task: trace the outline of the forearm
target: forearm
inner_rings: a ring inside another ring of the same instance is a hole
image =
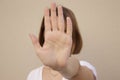
[[[84,66],[81,66],[79,62],[79,60],[72,56],[72,57],[69,58],[67,63],[65,67],[60,71],[59,72],[66,78],[70,80],[95,80],[93,74],[91,70]]]
[[[92,71],[86,67],[85,66],[81,66],[77,74],[78,75],[76,75],[70,79],[68,80],[95,80],[95,76],[94,76]]]
[[[76,75],[77,75],[78,71],[80,67],[79,60],[72,56],[71,58],[70,56],[65,66],[59,71],[65,78],[70,79]]]

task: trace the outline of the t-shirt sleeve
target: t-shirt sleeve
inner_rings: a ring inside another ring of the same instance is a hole
[[[28,80],[39,80],[40,74],[40,68],[37,68],[33,70],[28,74],[27,79]]]
[[[93,73],[96,79],[97,80],[98,80],[97,77],[97,73],[95,67],[88,62],[86,61],[80,61],[80,65],[83,66],[85,66],[90,69]]]

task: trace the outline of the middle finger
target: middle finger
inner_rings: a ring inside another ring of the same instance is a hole
[[[57,30],[57,22],[56,9],[56,5],[57,4],[53,3],[51,5],[51,18],[52,28],[53,30]]]

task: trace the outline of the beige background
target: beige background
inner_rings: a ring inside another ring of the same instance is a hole
[[[32,32],[33,33],[37,35],[38,35],[40,26],[41,19],[43,15],[43,11],[46,6],[48,6],[49,8],[50,3],[54,1],[67,7],[71,9],[72,9],[76,16],[80,27],[79,27],[83,38],[84,44],[83,48],[80,55],[79,54],[77,58],[86,60],[93,64],[96,68],[98,73],[98,76],[99,80],[120,80],[120,28],[120,0],[0,0],[0,80],[26,80],[26,78],[29,72],[33,69],[40,66],[41,64],[40,60],[36,57],[32,44],[28,36],[28,34]]]

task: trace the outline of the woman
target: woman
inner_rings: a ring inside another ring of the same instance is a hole
[[[34,46],[36,52],[43,64],[43,66],[32,71],[30,73],[28,77],[28,80],[96,80],[96,73],[95,69],[92,65],[85,61],[80,61],[73,56],[73,54],[78,54],[80,51],[82,47],[82,41],[78,28],[77,22],[74,15],[72,11],[66,8],[59,5],[57,7],[55,3],[52,3],[50,9],[46,8],[44,13],[44,17],[42,23],[40,31],[39,39],[38,41],[37,37],[32,34],[29,35],[31,39]]]

